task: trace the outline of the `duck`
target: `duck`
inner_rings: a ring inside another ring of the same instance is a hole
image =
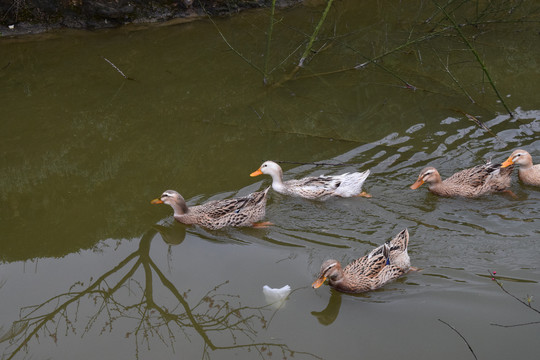
[[[264,218],[268,192],[270,187],[260,192],[255,192],[243,197],[221,200],[215,200],[196,206],[188,207],[183,197],[176,190],[167,190],[158,198],[151,201],[151,204],[165,204],[169,205],[173,208],[175,220],[181,223],[190,225],[195,224],[213,230],[220,229],[227,226],[236,227],[266,227],[272,223],[268,222],[259,222]]]
[[[346,293],[360,293],[375,290],[396,279],[411,270],[410,258],[407,251],[409,240],[409,234],[407,229],[404,229],[392,239],[372,250],[369,254],[358,259],[352,262],[343,269],[339,261],[331,259],[323,262],[316,280],[312,284],[313,289],[317,289],[327,280],[329,286],[338,291]]]
[[[496,164],[489,161],[484,164],[478,165],[474,167],[457,172],[443,181],[438,171],[433,167],[426,167],[420,173],[418,178],[415,183],[410,186],[411,189],[416,189],[426,182],[428,185],[428,189],[433,193],[440,196],[449,197],[462,197],[473,198],[488,194],[499,192],[506,192],[511,193],[508,189],[511,183],[511,175],[513,167],[502,168],[500,164]]]
[[[340,175],[328,176],[322,175],[315,177],[308,177],[296,180],[283,181],[283,172],[281,167],[276,163],[272,161],[265,161],[258,169],[250,174],[251,178],[257,176],[264,174],[272,176],[272,188],[277,192],[282,194],[310,199],[325,200],[332,197],[351,197],[355,196],[370,197],[372,196],[362,191],[362,185],[370,173],[370,169],[363,172],[345,173]]]
[[[535,186],[540,186],[540,164],[533,165],[532,156],[526,150],[518,149],[513,152],[508,159],[501,164],[501,168],[505,168],[515,164],[515,165],[519,165],[518,174],[519,179],[525,184]]]

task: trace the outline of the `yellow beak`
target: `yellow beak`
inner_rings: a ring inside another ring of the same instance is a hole
[[[249,175],[252,177],[258,176],[263,174],[260,168],[259,169]]]
[[[501,168],[504,168],[509,166],[513,164],[514,163],[511,156],[508,159],[501,164]]]
[[[411,189],[416,189],[421,186],[424,182],[423,179],[418,179],[415,183],[410,186]]]
[[[325,281],[326,279],[326,277],[320,277],[322,278],[318,278],[315,282],[312,283],[312,287],[315,289],[319,288]]]
[[[151,204],[163,204],[163,201],[158,198],[153,200],[152,199]]]

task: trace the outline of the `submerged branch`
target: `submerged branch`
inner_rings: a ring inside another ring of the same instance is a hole
[[[441,58],[435,49],[434,52],[442,66],[444,67],[445,72],[449,75],[452,80],[471,102],[471,103],[476,104],[476,102],[472,97],[460,83],[450,70],[448,62],[448,58],[447,56],[446,64],[444,64]]]
[[[265,85],[268,83],[268,68],[270,55],[271,43],[273,31],[274,24],[275,8],[276,0],[272,0],[270,18],[269,28],[268,31],[266,47],[265,59],[264,68],[264,77],[263,81]]]
[[[490,74],[480,56],[476,50],[462,32],[460,27],[455,21],[447,12],[447,11],[434,1],[434,4],[443,12],[446,17],[452,24],[454,28],[458,34],[462,39],[466,45],[473,54],[481,67],[483,72],[486,76],[491,86],[499,100],[502,104],[505,109],[512,118],[514,117],[513,113],[508,107],[499,92],[492,79]]]
[[[275,88],[280,86],[294,77],[298,73],[300,69],[304,67],[304,64],[308,57],[308,56],[312,50],[313,44],[325,20],[331,6],[334,0],[328,0],[327,5],[320,18],[318,23],[310,37],[307,45],[299,61],[299,62],[291,72],[278,82],[271,87]]]
[[[248,59],[231,45],[225,36],[221,31],[215,22],[212,18],[206,11],[207,10],[203,7],[202,6],[203,11],[207,14],[208,19],[210,20],[221,37],[225,43],[229,48],[232,51],[249,65],[264,76],[265,76],[265,72]]]
[[[332,75],[362,69],[373,63],[374,64],[398,79],[405,84],[405,87],[409,89],[418,90],[418,88],[410,84],[398,75],[379,63],[381,59],[396,52],[400,51],[408,47],[431,39],[438,36],[447,31],[447,28],[439,31],[428,34],[412,40],[408,40],[404,43],[394,48],[374,57],[370,58],[360,53],[360,51],[353,47],[341,42],[340,43],[347,48],[357,54],[363,57],[366,61],[362,63],[354,65],[355,66],[330,71],[322,73],[319,73],[296,77],[296,80]],[[291,80],[292,76],[286,79]]]
[[[333,2],[333,0],[328,0],[327,5],[320,19],[309,40],[309,42],[299,62],[297,67],[303,67],[304,63],[308,56],[310,52],[313,45],[313,43],[317,36],[325,20],[331,6]]]

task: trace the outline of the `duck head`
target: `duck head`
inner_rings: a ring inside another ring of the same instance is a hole
[[[173,190],[166,190],[160,197],[155,199],[151,201],[151,204],[166,204],[172,207],[174,211],[175,215],[181,215],[186,214],[189,210],[187,206],[183,197],[177,192]]]
[[[282,176],[282,170],[280,166],[276,163],[272,161],[265,161],[260,167],[259,169],[254,172],[253,172],[249,175],[252,177],[258,176],[264,174],[270,175],[274,178],[276,176],[279,178],[283,177]]]
[[[318,276],[316,280],[312,283],[312,287],[315,289],[319,288],[325,281],[327,278],[331,284],[339,281],[342,277],[343,273],[341,265],[337,260],[330,259],[325,261],[322,265]]]
[[[513,164],[516,164],[526,168],[532,166],[532,163],[533,164],[531,155],[530,155],[527,151],[519,149],[514,151],[508,159],[501,164],[501,168],[504,168],[509,166]]]
[[[412,189],[416,189],[422,185],[422,184],[427,183],[431,185],[442,181],[440,175],[437,170],[433,167],[426,167],[421,171],[419,176],[416,182],[409,187]]]

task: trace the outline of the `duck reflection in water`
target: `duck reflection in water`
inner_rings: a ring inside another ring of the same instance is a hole
[[[331,296],[327,305],[326,308],[321,311],[317,312],[318,311],[312,311],[311,314],[316,317],[320,324],[325,325],[329,325],[333,323],[336,319],[339,313],[342,301],[342,294],[337,291],[331,289]]]

